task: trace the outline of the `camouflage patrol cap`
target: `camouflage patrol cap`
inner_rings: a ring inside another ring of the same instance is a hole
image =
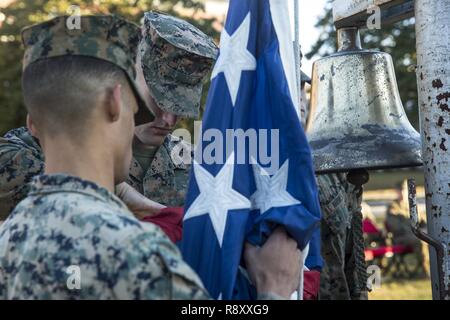
[[[305,82],[309,84],[311,84],[311,78],[302,71],[301,72],[301,81],[302,83]]]
[[[91,57],[107,61],[121,68],[126,74],[135,93],[140,108],[146,105],[135,81],[136,72],[135,67],[136,56],[140,39],[140,30],[138,26],[128,21],[113,15],[105,15],[103,16],[80,16],[79,28],[72,26],[68,22],[69,16],[59,16],[45,22],[26,27],[22,31],[22,39],[25,49],[23,61],[23,69],[34,62],[44,59],[68,55]]]
[[[300,69],[301,74],[300,79],[301,79],[301,83],[305,83],[304,82],[311,84],[311,78],[305,73],[301,70]],[[303,54],[301,50],[301,46],[299,46],[300,56],[300,62],[303,58]]]
[[[140,48],[141,59],[144,76],[149,89],[158,106],[163,110],[180,116],[194,118],[198,117],[203,84],[216,58],[218,50],[212,39],[197,28],[187,22],[177,18],[156,12],[147,12],[144,17],[143,36]]]

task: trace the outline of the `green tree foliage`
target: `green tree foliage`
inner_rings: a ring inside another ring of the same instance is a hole
[[[204,11],[203,4],[197,0],[91,0],[87,1],[81,0],[51,0],[47,1],[39,0],[22,0],[13,2],[7,7],[0,10],[0,135],[11,129],[25,124],[26,111],[22,101],[21,88],[21,80],[23,49],[20,34],[21,29],[28,25],[44,21],[57,15],[74,13],[70,6],[75,5],[79,7],[82,14],[116,14],[140,24],[144,11],[156,10],[177,16],[182,15],[182,18],[194,24],[207,34],[216,38],[219,36],[217,32],[212,26],[214,19],[199,18]],[[193,127],[191,121],[184,121],[180,125],[187,128]]]
[[[393,59],[400,95],[409,119],[413,126],[417,129],[419,128],[418,106],[417,99],[417,84],[415,70],[416,58],[415,45],[415,23],[414,19],[410,19],[387,26],[383,26],[381,30],[361,30],[361,38],[364,49],[374,49],[389,53]],[[337,51],[337,42],[335,28],[333,24],[332,9],[332,1],[329,0],[325,8],[324,13],[319,19],[315,26],[321,30],[320,36],[310,52],[305,55],[309,60],[313,55],[326,56]]]

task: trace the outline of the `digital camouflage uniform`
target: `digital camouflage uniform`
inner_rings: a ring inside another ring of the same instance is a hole
[[[159,108],[181,117],[195,118],[199,117],[200,103],[203,86],[216,58],[218,49],[211,38],[192,25],[181,19],[155,12],[146,12],[142,29],[143,38],[140,47],[141,61],[144,77],[150,92]],[[190,164],[179,160],[183,152],[192,152],[191,144],[173,135],[168,135],[165,139],[163,145],[159,147],[149,168],[145,171],[134,157],[132,163],[128,183],[147,197],[162,204],[172,206],[183,206],[188,185]]]
[[[73,298],[96,299],[183,299],[208,298],[198,277],[183,261],[178,250],[157,226],[139,222],[119,199],[109,192],[93,183],[71,176],[54,174],[35,177],[27,197],[21,201],[0,228],[0,299],[22,298],[27,299],[62,299]],[[25,50],[24,68],[35,61],[60,55],[86,55],[112,62],[129,74],[134,72],[134,54],[137,49],[136,35],[139,31],[135,25],[113,16],[82,16],[80,30],[73,32],[66,29],[66,17],[59,17],[27,29],[23,33]],[[70,290],[70,271],[69,267],[79,268],[80,290]]]
[[[129,177],[126,182],[142,194],[152,200],[168,206],[180,207],[183,206],[188,185],[190,165],[183,162],[179,153],[190,151],[191,146],[178,137],[169,134],[165,139],[163,145],[158,148],[149,168],[145,171],[135,157],[132,160]]]
[[[362,236],[362,215],[361,210],[362,192],[347,181],[346,174],[326,174],[317,176],[320,203],[322,212],[321,233],[321,249],[324,265],[321,275],[321,284],[319,298],[323,300],[334,300],[367,299],[367,280],[364,256],[364,244]]]
[[[206,299],[207,295],[199,279],[191,269],[184,263],[178,250],[156,225],[148,223],[140,223],[128,210],[125,204],[113,194],[93,183],[74,177],[62,175],[43,175],[34,178],[28,197],[18,205],[11,215],[0,228],[0,299],[69,299],[73,298],[92,299]],[[78,266],[82,289],[69,290],[67,283],[70,279],[70,266]]]
[[[155,12],[147,12],[144,17],[143,38],[140,48],[141,59],[144,76],[149,89],[158,106],[163,110],[177,115],[181,117],[195,118],[199,116],[200,103],[203,86],[218,54],[218,49],[213,40],[197,28],[185,21],[178,18]]]
[[[4,220],[14,208],[28,193],[28,184],[34,176],[38,175],[44,172],[44,158],[38,141],[32,137],[27,128],[20,128],[9,131],[3,138],[0,138],[0,221]]]

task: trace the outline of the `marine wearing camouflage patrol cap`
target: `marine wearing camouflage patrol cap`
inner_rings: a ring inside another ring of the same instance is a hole
[[[301,72],[301,81],[302,83],[305,82],[309,84],[311,84],[311,78],[302,71]]]
[[[80,27],[72,26],[68,22],[69,16],[58,16],[48,21],[24,28],[22,32],[22,40],[25,48],[25,52],[23,60],[23,70],[32,63],[43,59],[68,55],[87,56],[107,61],[114,64],[122,69],[128,77],[137,99],[140,106],[145,105],[135,80],[135,62],[140,39],[140,30],[138,26],[133,23],[112,15],[105,16],[80,16]]]
[[[311,78],[305,73],[301,70],[300,73],[301,71],[301,83],[305,83],[305,82],[309,84],[311,84]],[[300,57],[300,62],[301,60],[302,62],[303,56],[303,54],[301,50],[301,46],[299,46]],[[300,63],[300,68],[302,64],[301,63],[301,61]]]
[[[217,56],[218,50],[212,39],[197,28],[183,20],[156,12],[147,12],[144,17],[143,36],[140,49],[141,59],[144,76],[150,91],[158,106],[163,110],[184,117],[196,118],[199,114],[200,103],[203,84]]]

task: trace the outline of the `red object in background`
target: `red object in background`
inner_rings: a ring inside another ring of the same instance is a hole
[[[310,270],[312,271],[305,271],[304,274],[304,282],[303,299],[306,300],[317,300],[318,298],[320,286],[320,272],[315,270]]]
[[[142,221],[152,223],[158,225],[174,243],[182,239],[182,223],[184,211],[182,207],[172,207],[163,209],[157,214],[143,218]],[[320,271],[311,270],[311,271],[304,271],[304,285],[303,296],[304,300],[317,300],[320,286]]]
[[[363,220],[363,232],[369,234],[376,234],[380,233],[380,232],[373,222],[369,219],[367,218]]]
[[[183,216],[184,212],[183,207],[172,207],[163,209],[157,214],[143,218],[142,221],[146,222],[150,222],[159,226],[172,241],[175,242],[180,241],[182,237],[182,224]]]

